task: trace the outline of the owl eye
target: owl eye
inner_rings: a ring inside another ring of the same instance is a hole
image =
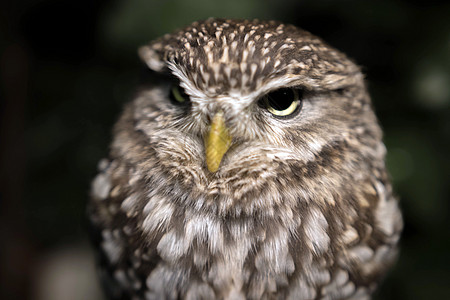
[[[291,88],[283,88],[266,94],[262,99],[264,105],[269,112],[275,116],[280,117],[284,117],[291,116],[295,113],[299,113],[301,106],[301,96],[300,90]]]
[[[185,93],[184,89],[179,86],[174,84],[171,88],[169,97],[173,103],[180,104],[181,104],[185,103],[189,101],[189,96]]]

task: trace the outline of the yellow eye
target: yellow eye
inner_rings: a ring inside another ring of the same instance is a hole
[[[267,94],[263,98],[264,103],[267,110],[275,116],[280,117],[286,117],[291,115],[299,111],[301,104],[301,102],[299,90],[290,88],[282,88]]]
[[[177,85],[173,85],[171,88],[170,93],[170,99],[175,103],[179,103],[179,104],[187,102],[189,100],[189,96],[184,92],[184,89],[183,89]]]

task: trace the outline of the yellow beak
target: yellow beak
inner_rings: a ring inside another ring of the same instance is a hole
[[[208,133],[205,138],[205,148],[206,162],[209,172],[216,172],[220,165],[222,159],[224,155],[227,151],[231,145],[232,138],[229,134],[224,121],[223,112],[219,111],[214,117],[212,121],[210,129]]]

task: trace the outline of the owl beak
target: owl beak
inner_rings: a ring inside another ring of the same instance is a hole
[[[225,124],[223,113],[222,111],[218,111],[213,118],[210,129],[205,138],[205,146],[206,162],[208,170],[213,173],[217,171],[220,165],[222,159],[224,155],[228,150],[231,145],[231,141],[232,139]]]

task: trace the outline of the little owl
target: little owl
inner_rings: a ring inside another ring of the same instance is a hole
[[[139,49],[139,54],[146,66],[146,76],[133,101],[127,105],[115,127],[109,158],[99,162],[100,172],[93,182],[89,213],[101,265],[101,279],[109,297],[117,299],[368,299],[396,257],[402,219],[386,170],[384,159],[386,151],[360,68],[344,55],[313,35],[296,27],[275,22],[209,19],[164,36]]]

